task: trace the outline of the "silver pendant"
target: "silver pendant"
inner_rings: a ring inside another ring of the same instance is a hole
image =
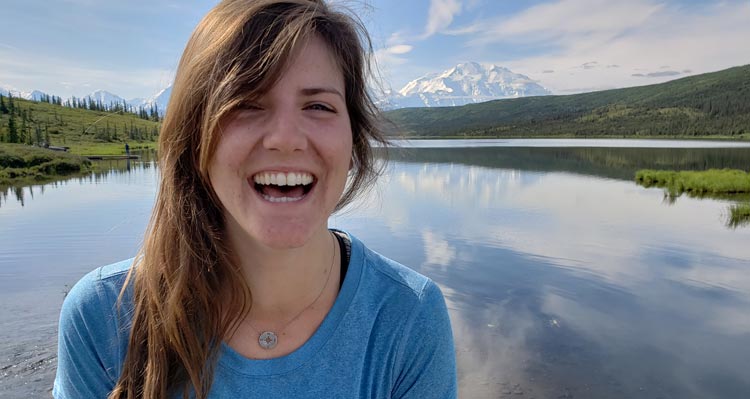
[[[268,331],[264,331],[259,337],[258,341],[260,346],[264,349],[269,350],[274,348],[277,344],[277,336],[274,332]]]

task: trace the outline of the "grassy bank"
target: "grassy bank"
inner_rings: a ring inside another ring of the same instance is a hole
[[[731,227],[738,227],[748,225],[750,224],[750,202],[732,205],[729,209],[729,218],[727,224]]]
[[[102,155],[106,156],[111,155],[123,155],[126,153],[124,143],[82,143],[80,144],[74,144],[69,146],[69,151],[73,154],[85,156],[92,155]],[[129,144],[131,151],[140,150],[146,150],[157,149],[157,142],[144,142],[140,143],[134,142]]]
[[[72,154],[45,149],[26,145],[16,144],[0,143],[0,186],[21,185],[51,181],[61,177],[87,173],[92,170],[92,163],[86,158]]]
[[[641,170],[637,172],[635,178],[638,183],[646,187],[661,187],[667,189],[671,195],[679,195],[683,193],[694,195],[710,195],[733,194],[750,193],[750,173],[741,170],[729,169],[712,169],[704,171],[676,171],[654,170]]]
[[[736,204],[730,205],[726,217],[726,224],[730,229],[750,225],[750,202],[746,202],[750,191],[750,173],[742,170],[732,169],[712,169],[704,171],[678,171],[650,170],[638,170],[635,178],[637,183],[647,187],[660,187],[666,190],[665,196],[669,196],[672,201],[685,192],[691,196],[728,199],[738,201]]]

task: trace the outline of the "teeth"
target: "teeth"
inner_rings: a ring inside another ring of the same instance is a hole
[[[302,172],[279,173],[269,172],[262,172],[257,174],[253,178],[254,182],[258,184],[267,185],[272,184],[282,186],[286,185],[290,186],[299,185],[306,185],[312,183],[313,177],[311,174]]]
[[[278,203],[295,202],[300,200],[304,197],[277,197],[279,198],[269,196],[267,195],[262,195],[263,198],[269,202]]]

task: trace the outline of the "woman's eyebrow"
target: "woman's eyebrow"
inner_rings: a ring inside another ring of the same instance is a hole
[[[332,87],[313,87],[309,88],[304,88],[299,91],[306,96],[311,96],[322,93],[329,93],[337,95],[343,100],[344,98],[343,94],[338,90]]]

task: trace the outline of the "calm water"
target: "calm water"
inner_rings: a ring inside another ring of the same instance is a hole
[[[582,146],[579,141],[536,141],[420,142],[390,151],[391,164],[379,185],[363,200],[331,219],[331,225],[348,230],[377,250],[433,278],[443,289],[451,314],[456,341],[461,398],[750,398],[750,227],[727,228],[728,200],[682,198],[666,202],[661,189],[645,189],[632,183],[633,172],[641,167],[688,169],[727,167],[749,169],[750,148],[726,143],[695,148],[695,143],[633,142]],[[140,244],[155,196],[157,168],[147,157],[139,163],[112,162],[102,174],[39,187],[4,190],[0,199],[0,398],[47,397],[54,377],[57,315],[65,290],[84,273],[100,265],[131,257]]]

